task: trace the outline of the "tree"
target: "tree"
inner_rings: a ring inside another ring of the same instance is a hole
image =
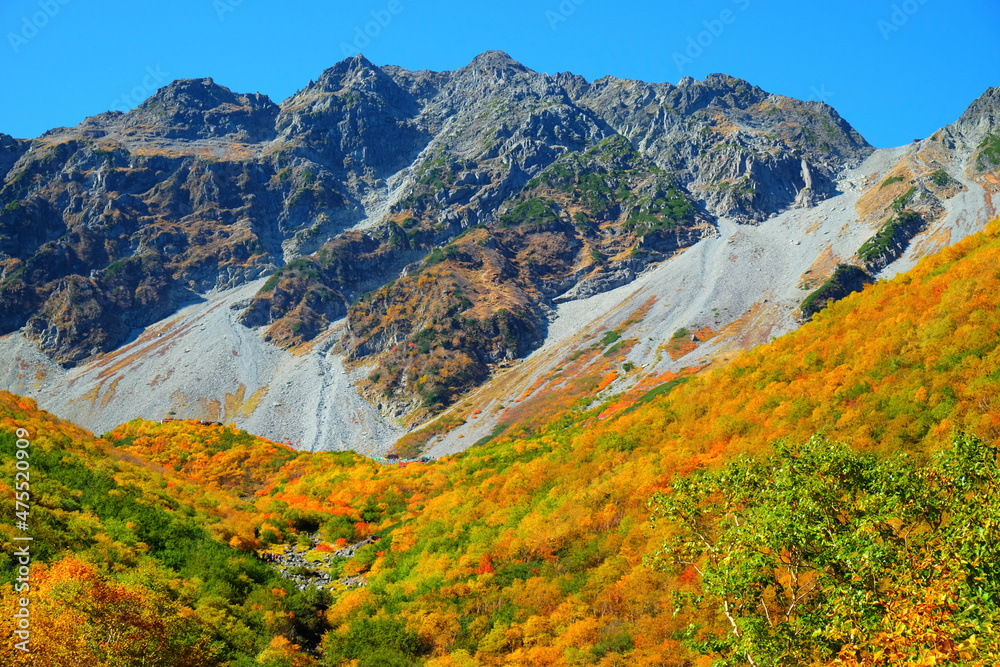
[[[722,665],[798,665],[844,660],[843,664],[875,664],[873,639],[892,644],[895,660],[916,659],[947,641],[954,651],[964,651],[970,660],[994,656],[1000,650],[997,639],[971,641],[972,637],[994,637],[1000,612],[1000,550],[996,518],[1000,503],[997,451],[971,436],[957,435],[953,447],[924,468],[903,454],[884,460],[817,437],[800,446],[776,445],[774,455],[764,460],[740,458],[717,472],[702,471],[675,481],[669,491],[656,494],[651,502],[654,521],[669,521],[676,531],[648,561],[659,569],[692,568],[699,574],[700,590],[678,596],[678,603],[690,611],[715,610],[730,628],[725,634],[699,632],[695,625],[689,634],[698,651],[716,656]],[[948,636],[913,630],[926,623],[927,610],[905,601],[933,594],[948,611]]]

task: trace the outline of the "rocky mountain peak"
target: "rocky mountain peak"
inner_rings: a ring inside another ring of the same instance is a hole
[[[349,309],[356,298],[398,277],[404,268],[446,246],[467,229],[481,226],[478,236],[449,250],[448,262],[486,263],[502,275],[508,311],[516,304],[524,331],[543,330],[545,305],[612,288],[632,279],[638,271],[711,233],[716,216],[754,224],[793,205],[813,205],[836,193],[836,175],[871,151],[853,130],[813,104],[770,95],[736,77],[718,74],[676,86],[607,76],[593,83],[569,72],[551,76],[529,69],[502,51],[487,51],[451,72],[408,71],[396,66],[377,67],[360,54],[335,64],[279,106],[263,95],[239,94],[206,78],[174,81],[128,114],[103,114],[40,143],[0,139],[0,175],[6,175],[0,198],[0,231],[14,241],[0,247],[0,275],[20,275],[0,286],[0,312],[20,315],[0,325],[3,334],[33,322],[31,331],[51,358],[73,362],[118,345],[132,328],[150,323],[139,315],[167,310],[178,300],[177,290],[237,286],[290,262],[258,296],[243,321],[269,328],[270,339],[281,345],[310,340],[346,314],[358,339],[346,342],[356,356],[387,354],[406,334]],[[468,351],[479,360],[474,376],[485,377],[488,365],[525,349],[500,343],[486,351]],[[492,300],[473,308],[486,329],[500,328]],[[391,293],[406,302],[435,301],[424,282],[416,294]]]
[[[25,141],[20,141],[6,134],[0,133],[0,182],[2,182],[3,175],[7,174],[11,168],[29,147],[31,142]]]
[[[160,89],[153,96],[120,118],[121,127],[131,133],[179,139],[209,138],[237,135],[243,141],[263,141],[274,137],[274,121],[280,108],[264,94],[238,94],[208,78],[177,80]]]
[[[688,76],[683,77],[677,85],[663,84],[663,92],[670,104],[682,114],[689,114],[709,106],[745,110],[767,99],[770,95],[762,89],[742,79],[721,73],[713,73],[706,76],[703,81],[698,81]]]
[[[240,101],[237,95],[226,87],[216,84],[212,78],[178,79],[158,90],[145,104],[160,105],[172,109],[182,108],[192,110],[206,111],[227,104],[239,105]]]
[[[969,140],[977,143],[983,140],[988,134],[996,133],[1000,125],[1000,87],[990,87],[968,107],[955,124],[956,128]]]
[[[706,76],[703,85],[715,93],[718,99],[722,99],[739,108],[746,108],[761,101],[769,96],[764,90],[742,79],[721,73],[713,73]]]
[[[498,50],[489,50],[478,55],[463,69],[482,70],[497,72],[508,72],[529,73],[533,71],[517,61],[505,52]]]
[[[315,86],[322,91],[333,92],[354,86],[360,81],[369,81],[377,79],[389,79],[390,77],[361,54],[341,61],[324,71],[316,82]]]

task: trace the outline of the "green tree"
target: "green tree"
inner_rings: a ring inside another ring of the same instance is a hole
[[[884,664],[874,645],[893,643],[893,660],[925,656],[942,645],[941,633],[918,632],[913,606],[900,605],[900,600],[940,593],[938,623],[948,617],[946,644],[957,657],[994,665],[999,641],[977,641],[976,637],[995,637],[1000,603],[997,521],[999,510],[997,451],[971,436],[957,435],[952,448],[924,467],[902,454],[883,459],[816,436],[802,446],[776,445],[774,455],[760,460],[741,458],[717,472],[702,471],[675,481],[670,491],[656,494],[651,502],[654,521],[670,521],[675,532],[649,560],[655,568],[694,568],[700,576],[700,590],[678,596],[678,604],[690,611],[716,613],[729,630],[714,634],[693,626],[688,635],[697,651],[717,657],[719,665],[802,665],[843,659],[845,664]]]
[[[331,633],[327,635],[324,645],[324,664],[333,666],[357,659],[359,667],[408,667],[419,662],[418,656],[426,653],[426,649],[417,634],[408,630],[403,622],[397,619],[381,618],[363,619],[352,622],[346,634]]]

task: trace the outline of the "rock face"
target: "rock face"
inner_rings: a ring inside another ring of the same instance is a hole
[[[260,94],[238,94],[208,79],[174,81],[129,113],[104,113],[24,142],[0,134],[0,335],[21,329],[46,355],[68,367],[119,346],[138,328],[154,323],[197,295],[271,275],[263,289],[241,309],[240,321],[287,349],[314,340],[339,321],[346,323],[336,345],[349,359],[380,365],[361,389],[395,415],[417,407],[436,411],[488,376],[493,365],[524,354],[543,340],[552,306],[627,284],[650,265],[714,233],[719,215],[750,225],[790,207],[811,207],[836,193],[836,176],[874,150],[831,107],[770,94],[744,81],[718,73],[676,85],[536,72],[493,50],[450,73],[376,66],[361,56],[342,61],[279,105]],[[993,94],[962,122],[982,135],[996,101]]]
[[[281,108],[262,94],[238,95],[226,88],[215,84],[211,78],[178,81],[160,90],[136,109],[124,115],[117,124],[118,131],[128,136],[139,136],[149,139],[156,137],[190,140],[224,138],[251,143],[273,140],[277,136],[275,121]]]
[[[960,137],[962,142],[974,148],[979,148],[982,141],[990,135],[995,134],[1000,126],[1000,88],[990,88],[969,106],[956,123],[944,131],[950,137]]]

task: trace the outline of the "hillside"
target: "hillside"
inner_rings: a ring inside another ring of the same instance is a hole
[[[268,522],[261,541],[314,547],[314,534],[332,550],[373,534],[379,541],[312,567],[361,579],[364,586],[334,588],[322,618],[324,663],[463,665],[582,664],[708,664],[702,653],[740,664],[747,655],[807,656],[814,664],[994,664],[1000,652],[995,640],[1000,596],[995,568],[996,467],[998,364],[1000,222],[919,262],[915,269],[837,301],[795,331],[703,374],[679,376],[650,390],[612,396],[593,404],[567,398],[562,410],[516,414],[507,430],[462,453],[425,465],[383,466],[345,454],[290,452],[251,438],[238,444],[234,456],[214,442],[226,428],[185,422],[130,422],[108,434],[110,450],[75,429],[60,444],[32,436],[51,450],[81,448],[97,461],[127,456],[163,473],[133,472],[142,480],[175,473],[196,491],[253,493],[251,516]],[[789,560],[774,567],[750,558],[739,562],[747,580],[733,582],[683,543],[692,515],[734,550],[746,545],[723,521],[734,512],[773,531],[772,545],[801,545],[801,535],[831,520],[848,527],[834,540],[812,540],[802,585],[823,581],[823,595],[804,598],[803,611],[775,624],[768,616],[788,587]],[[907,572],[870,570],[871,583],[837,575],[858,552],[873,548]],[[10,396],[6,429],[25,419],[41,432],[58,423]],[[719,605],[728,595],[739,601],[737,642]],[[96,567],[113,570],[107,550],[89,550]],[[12,447],[5,441],[6,476],[13,477]],[[775,460],[806,472],[774,474]],[[837,623],[818,622],[812,614],[838,614]],[[654,496],[663,516],[650,525]],[[619,342],[607,336],[591,356]],[[144,536],[146,519],[139,515],[134,529]],[[42,462],[43,478],[60,473]],[[676,564],[690,558],[699,569]]]
[[[2,508],[10,520],[0,527],[3,581],[0,596],[3,665],[127,664],[190,665],[246,664],[261,655],[267,665],[300,653],[298,645],[316,645],[326,627],[318,618],[327,604],[326,596],[302,592],[253,555],[254,531],[260,520],[251,505],[211,480],[194,481],[167,468],[148,464],[77,427],[38,410],[33,401],[2,392],[0,396],[0,447],[3,453]],[[247,441],[257,444],[263,471],[297,455],[289,449],[221,428],[212,433],[215,448],[233,453],[246,448]],[[30,597],[30,655],[15,649],[18,601]],[[25,564],[20,537],[29,536],[30,574],[25,578],[17,572]],[[17,471],[18,502],[15,508],[15,475]],[[15,594],[11,586],[16,577],[20,590]]]

